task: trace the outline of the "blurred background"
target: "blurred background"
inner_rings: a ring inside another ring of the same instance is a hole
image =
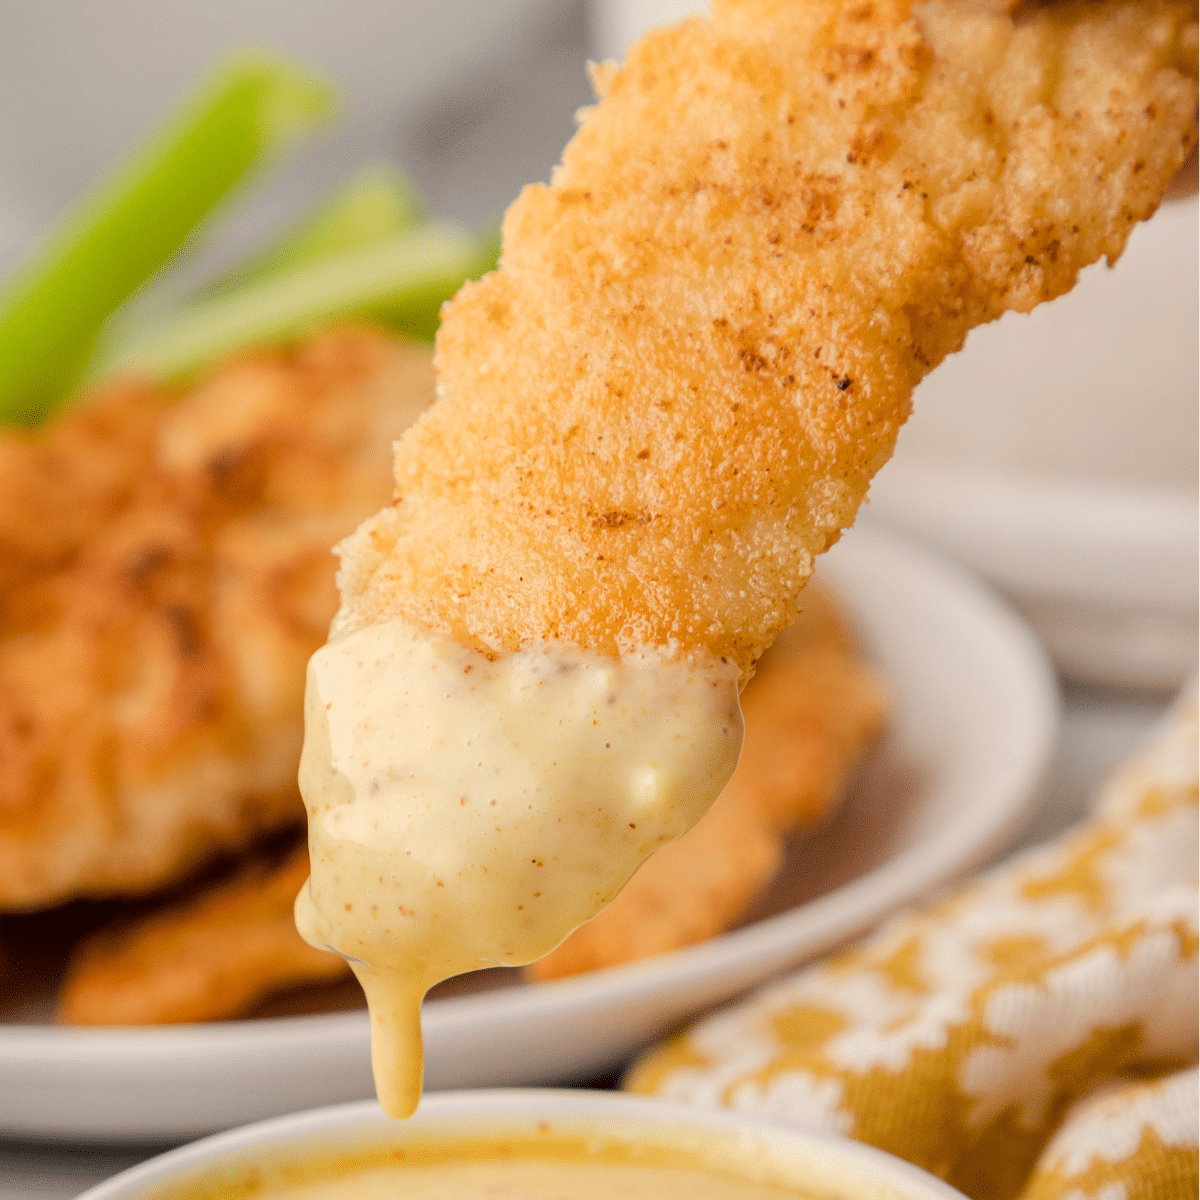
[[[230,47],[261,46],[283,51],[320,68],[335,80],[344,94],[339,120],[324,134],[305,142],[214,221],[188,264],[189,276],[211,274],[238,260],[288,220],[302,214],[363,162],[390,160],[408,172],[436,213],[473,228],[500,214],[526,181],[545,180],[574,129],[573,112],[592,98],[584,66],[589,14],[584,0],[445,0],[435,5],[378,0],[218,0],[201,4],[163,4],[153,0],[59,0],[37,5],[4,0],[0,11],[0,185],[0,267],[10,265],[52,217],[101,172]]]

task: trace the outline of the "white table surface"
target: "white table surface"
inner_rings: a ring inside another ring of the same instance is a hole
[[[1017,845],[1031,844],[1054,835],[1084,816],[1093,786],[1144,737],[1167,708],[1168,698],[1119,695],[1070,688],[1065,695],[1063,736],[1042,803]],[[130,1148],[37,1146],[0,1141],[0,1200],[70,1200],[95,1183],[162,1150],[161,1146]]]

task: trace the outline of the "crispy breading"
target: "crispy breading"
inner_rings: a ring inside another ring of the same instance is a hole
[[[585,113],[551,185],[527,187],[505,217],[501,269],[464,288],[446,309],[436,345],[440,400],[396,447],[397,500],[342,545],[343,623],[350,628],[403,614],[475,647],[505,650],[556,639],[614,654],[644,644],[734,657],[747,679],[763,650],[794,617],[814,559],[852,522],[872,475],[890,455],[914,385],[980,323],[1064,293],[1086,263],[1119,255],[1135,222],[1149,215],[1195,139],[1196,16],[1192,0],[1080,0],[1022,7],[896,0],[715,0],[713,20],[693,19],[643,38],[620,70],[608,63],[595,72],[601,102]]]
[[[10,430],[0,440],[0,620],[18,586],[68,563],[90,536],[129,502],[137,486],[138,469],[151,455],[152,440],[163,397],[143,389],[115,385],[96,394],[91,403],[57,425],[52,437]]]
[[[83,1025],[135,1025],[208,1021],[237,1016],[274,992],[303,984],[334,982],[349,975],[349,967],[340,956],[310,947],[297,933],[292,917],[293,902],[309,871],[307,847],[299,842],[281,862],[253,860],[227,880],[177,904],[132,921],[116,921],[83,938],[72,952],[55,1011],[61,1023]]]
[[[843,793],[852,772],[884,724],[888,706],[883,684],[858,656],[849,633],[823,591],[810,588],[802,615],[763,658],[759,671],[741,695],[746,730],[741,760],[725,791],[692,830],[648,859],[607,908],[572,934],[550,954],[525,969],[533,980],[546,980],[637,960],[692,944],[726,931],[745,915],[776,875],[784,857],[784,836],[827,818]]]
[[[295,776],[302,736],[302,698],[306,659],[324,640],[337,600],[329,547],[389,496],[388,445],[433,398],[429,354],[367,329],[332,331],[286,352],[256,354],[217,369],[182,398],[148,385],[116,387],[32,439],[0,444],[15,459],[34,464],[16,483],[0,476],[0,530],[19,528],[25,513],[41,512],[37,529],[56,550],[38,560],[31,549],[4,589],[0,614],[0,909],[44,906],[73,896],[129,894],[157,888],[216,854],[239,848],[265,832],[304,821]]]

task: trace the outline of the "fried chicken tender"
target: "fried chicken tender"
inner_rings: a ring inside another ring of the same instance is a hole
[[[73,950],[59,996],[56,1015],[61,1023],[85,1025],[137,1025],[208,1021],[236,1016],[275,992],[301,984],[334,982],[349,975],[349,967],[339,956],[307,946],[296,931],[291,915],[295,895],[309,873],[307,847],[300,842],[279,863],[253,861],[229,879],[182,902],[132,922],[115,922],[84,938]]]
[[[68,421],[60,422],[52,437],[0,436],[0,604],[7,608],[14,589],[45,573],[65,566],[92,534],[129,503],[137,486],[139,469],[151,455],[159,404],[144,392],[113,388]]]
[[[40,908],[75,896],[134,894],[161,887],[219,853],[235,850],[268,832],[304,822],[295,776],[302,737],[302,700],[306,658],[323,642],[337,602],[329,546],[385,501],[390,493],[386,447],[433,398],[429,354],[366,329],[343,329],[320,336],[288,352],[257,354],[217,369],[186,395],[145,384],[116,385],[33,437],[0,438],[0,461],[16,467],[0,477],[0,540],[5,584],[0,592],[0,909]]]
[[[607,908],[572,934],[550,954],[525,969],[533,980],[546,980],[637,960],[699,942],[726,931],[742,918],[779,872],[787,834],[827,819],[844,792],[853,771],[885,722],[888,706],[884,687],[873,671],[863,663],[837,610],[824,593],[814,587],[806,593],[805,609],[794,625],[775,643],[742,695],[745,735],[741,760],[728,786],[703,818],[682,838],[652,855]]]
[[[1016,7],[935,0],[714,0],[713,14],[647,35],[620,69],[607,63],[594,71],[600,103],[585,112],[550,186],[527,187],[505,217],[501,269],[464,288],[445,310],[436,350],[440,400],[396,446],[394,503],[341,545],[342,626],[349,629],[403,615],[476,648],[502,652],[555,639],[615,655],[643,645],[732,657],[746,680],[766,646],[794,619],[814,559],[852,522],[872,476],[890,455],[914,385],[980,323],[1058,296],[1098,256],[1118,257],[1135,222],[1150,215],[1195,138],[1197,32],[1192,0],[1081,0]]]

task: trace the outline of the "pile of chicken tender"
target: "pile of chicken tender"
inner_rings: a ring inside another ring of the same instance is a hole
[[[306,660],[324,641],[338,602],[332,546],[392,497],[391,443],[434,401],[430,348],[363,325],[347,325],[287,346],[238,356],[184,388],[126,379],[99,388],[35,433],[0,432],[0,1022],[47,1011],[66,1024],[117,1025],[204,1021],[352,1002],[353,984],[342,958],[307,946],[293,928],[292,904],[309,871],[297,780]],[[711,827],[741,830],[734,839],[693,832],[694,851],[648,866],[614,937],[611,916],[590,939],[581,934],[538,970],[539,979],[607,966],[700,940],[735,922],[778,871],[787,832],[827,815],[886,716],[884,692],[834,607],[815,600],[810,620],[764,683],[780,696]],[[736,850],[713,882],[712,841]]]

